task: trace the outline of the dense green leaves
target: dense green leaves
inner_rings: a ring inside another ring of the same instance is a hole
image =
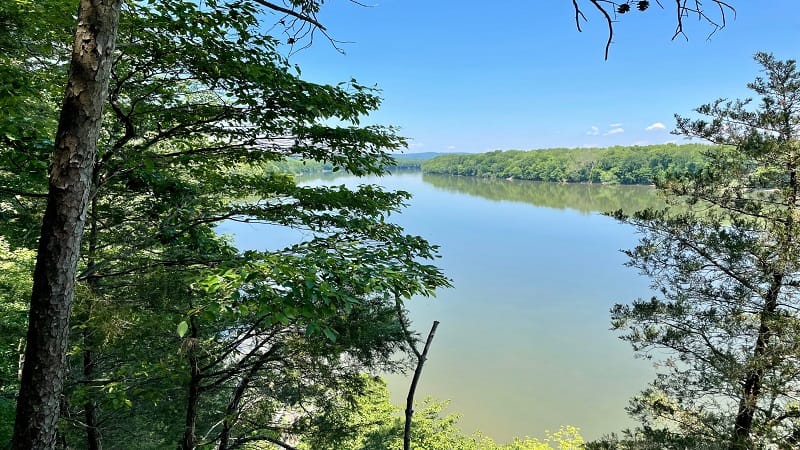
[[[705,164],[704,152],[710,150],[710,146],[693,144],[680,145],[667,144],[660,145],[625,147],[613,147],[602,149],[551,149],[528,151],[510,150],[476,154],[442,155],[422,163],[422,170],[427,173],[473,176],[495,178],[507,178],[553,182],[577,182],[619,184],[651,184],[656,180],[670,174],[697,173]]]
[[[458,426],[460,415],[445,412],[449,402],[428,398],[415,407],[414,423],[411,448],[417,450],[580,450],[584,442],[577,428],[569,426],[564,426],[553,432],[546,432],[547,436],[542,440],[531,438],[516,438],[508,444],[501,444],[478,432],[468,436]],[[349,410],[346,418],[349,431],[347,439],[334,443],[310,439],[301,441],[299,448],[306,450],[330,450],[344,448],[355,450],[399,450],[403,448],[403,422],[400,408],[391,405],[385,383],[380,379],[364,378],[365,388],[363,393],[355,398],[355,408]]]
[[[0,236],[0,442],[9,442],[12,430],[14,413],[14,401],[19,384],[18,379],[25,332],[27,325],[27,305],[30,294],[34,255],[33,251],[21,249],[12,251],[4,239]]]
[[[380,104],[376,91],[353,80],[334,86],[305,82],[279,51],[277,41],[263,32],[258,1],[194,1],[127,2],[122,14],[105,121],[100,140],[78,278],[60,440],[70,446],[89,447],[101,436],[107,447],[172,448],[176,445],[227,448],[249,442],[274,442],[308,435],[331,442],[345,435],[340,408],[363,389],[362,371],[400,369],[405,365],[395,299],[431,294],[449,282],[432,263],[437,249],[419,236],[410,236],[386,218],[404,207],[410,195],[366,185],[357,188],[300,186],[291,173],[301,161],[355,174],[381,174],[394,162],[389,153],[405,143],[390,127],[359,125],[360,119]],[[24,318],[11,313],[25,307],[16,294],[25,292],[26,257],[36,241],[56,109],[48,93],[60,91],[58,58],[44,57],[29,65],[21,47],[0,77],[11,81],[15,96],[0,115],[4,139],[0,139],[0,214],[4,215],[0,235],[17,250],[0,280],[0,307],[9,314],[3,318],[3,395],[13,390]],[[269,244],[270,251],[239,251],[213,228],[226,219],[302,229],[307,240],[286,248]],[[0,38],[39,39],[48,55],[56,55],[69,34],[54,24],[48,34],[36,35],[36,25],[53,15],[41,14],[28,23],[16,8],[0,17],[14,23]],[[42,119],[24,127],[15,125],[15,117]],[[304,13],[315,13],[317,2],[302,2]]]

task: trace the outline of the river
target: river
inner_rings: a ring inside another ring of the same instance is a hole
[[[459,425],[467,433],[479,430],[501,442],[516,436],[542,437],[544,430],[555,430],[561,425],[576,425],[589,440],[634,424],[624,412],[629,398],[646,386],[653,375],[652,363],[634,358],[630,347],[609,330],[609,310],[613,304],[649,296],[648,280],[623,265],[627,258],[618,250],[632,247],[636,241],[633,229],[599,213],[620,209],[631,211],[659,203],[652,187],[577,185],[425,175],[416,171],[379,178],[325,177],[308,180],[307,184],[346,184],[372,183],[414,194],[409,206],[393,219],[411,234],[420,235],[441,246],[438,264],[454,282],[454,288],[443,290],[433,299],[415,299],[408,304],[416,330],[426,334],[433,320],[441,321],[417,391],[418,400],[428,395],[451,400],[449,410],[463,415]],[[238,247],[259,249],[302,238],[296,234],[275,228],[268,231],[253,225],[227,223],[219,231],[233,234]],[[403,404],[409,379],[392,375],[388,379],[394,403]]]

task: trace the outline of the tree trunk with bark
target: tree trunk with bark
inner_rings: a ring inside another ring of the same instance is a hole
[[[189,382],[185,424],[185,428],[181,446],[181,450],[193,450],[196,446],[196,428],[202,378],[202,374],[199,365],[199,360],[196,347],[198,340],[199,331],[197,325],[195,316],[189,317],[190,330],[190,335],[186,344],[186,350],[188,354],[188,360],[190,367],[190,378]]]
[[[106,98],[122,0],[80,0],[77,28],[66,92],[55,140],[55,148],[49,183],[48,200],[43,220],[33,283],[26,348],[12,444],[14,450],[44,450],[55,448],[60,398],[62,394],[69,326],[77,264],[85,220],[103,108]]]
[[[733,439],[729,447],[730,450],[747,450],[752,448],[751,436],[756,408],[760,398],[764,375],[768,367],[762,364],[757,364],[754,368],[747,373],[743,382],[743,393],[738,409],[734,427]],[[765,300],[764,308],[761,313],[759,330],[753,356],[753,361],[762,361],[769,349],[770,341],[774,334],[772,326],[778,305],[778,299],[783,282],[784,274],[775,274]]]

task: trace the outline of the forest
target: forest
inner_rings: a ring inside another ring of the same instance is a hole
[[[512,150],[473,154],[443,155],[422,162],[421,168],[425,173],[527,180],[551,182],[622,184],[653,184],[655,180],[670,175],[699,173],[706,164],[705,153],[715,150],[712,146],[700,144],[665,144],[659,145],[578,149],[546,149],[526,151]]]
[[[325,27],[316,19],[323,2],[291,1],[282,6],[263,0],[79,1],[53,0],[0,2],[0,377],[0,446],[15,449],[125,448],[310,449],[477,449],[788,449],[800,446],[800,411],[796,398],[800,388],[798,198],[800,74],[794,61],[781,61],[763,52],[755,56],[764,74],[749,85],[761,103],[716,101],[697,108],[702,119],[678,117],[678,132],[715,145],[674,145],[441,156],[430,161],[399,163],[390,155],[409,144],[395,127],[366,121],[382,102],[377,89],[353,79],[334,85],[307,81],[282,47]],[[656,379],[630,403],[639,427],[586,444],[577,429],[567,425],[539,439],[521,438],[503,445],[480,433],[464,435],[444,402],[428,399],[406,411],[390,404],[384,382],[375,373],[407,373],[422,365],[421,336],[410,327],[407,302],[453,284],[437,264],[439,247],[390,220],[410,202],[410,194],[367,183],[357,187],[304,185],[294,176],[310,167],[362,176],[379,175],[404,163],[434,173],[543,181],[657,185],[669,208],[613,212],[613,217],[637,230],[641,241],[626,253],[630,265],[651,278],[658,295],[613,307],[612,325],[640,356],[656,350],[670,355]],[[215,228],[225,222],[264,224],[301,230],[307,239],[292,245],[242,251]],[[618,14],[649,9],[649,2],[613,3]],[[263,25],[263,11],[282,13],[271,28]],[[614,23],[603,5],[591,1],[608,21],[610,46]],[[678,31],[687,9],[678,2]],[[576,22],[585,13],[574,1]]]

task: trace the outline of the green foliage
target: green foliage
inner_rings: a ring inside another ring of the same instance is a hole
[[[304,437],[332,443],[342,436],[345,407],[366,387],[360,373],[372,370],[399,371],[406,364],[395,301],[432,293],[449,282],[432,263],[437,247],[387,221],[387,215],[402,210],[410,195],[371,186],[300,187],[293,176],[303,164],[359,175],[384,173],[404,141],[391,127],[359,125],[361,119],[381,103],[376,91],[353,80],[335,86],[307,83],[279,52],[277,40],[264,33],[257,1],[126,1],[121,20],[109,97],[99,146],[76,290],[60,436],[70,447],[87,447],[87,415],[93,415],[106,448],[174,448],[184,434],[188,410],[196,446],[241,445]],[[57,57],[41,57],[35,65],[23,64],[21,47],[12,66],[0,74],[13,82],[14,99],[0,114],[0,234],[18,253],[10,253],[14,267],[0,273],[0,286],[15,289],[1,294],[3,360],[3,390],[14,391],[18,340],[24,336],[25,296],[31,250],[36,242],[57,109],[50,93],[64,90],[57,81],[63,70]],[[227,219],[302,229],[308,240],[286,248],[267,245],[268,251],[239,251],[213,228]],[[12,10],[13,27],[0,30],[17,40],[40,38],[46,55],[59,55],[70,34],[57,25],[72,12],[39,14],[29,24]],[[47,82],[30,90],[15,87],[40,78]],[[36,37],[39,22],[53,24],[47,33]],[[34,120],[23,127],[15,125],[16,117]],[[302,2],[303,10],[315,11],[316,2]],[[75,6],[59,4],[59,12]]]
[[[595,441],[587,442],[584,447],[587,450],[709,450],[724,450],[729,448],[726,444],[707,437],[689,436],[664,429],[654,429],[646,426],[636,430],[625,430],[621,435],[613,434],[605,436]]]
[[[474,154],[444,155],[422,162],[422,170],[426,173],[471,176],[494,178],[509,178],[538,181],[616,184],[651,184],[656,180],[670,174],[696,173],[705,166],[704,152],[711,150],[708,145],[687,144],[683,145],[665,144],[660,145],[625,147],[613,147],[602,149],[551,149],[527,151],[513,150]]]
[[[583,439],[575,427],[565,426],[554,432],[547,432],[544,440],[527,437],[523,439],[516,438],[509,444],[499,444],[490,438],[479,433],[467,437],[458,426],[459,415],[445,412],[448,402],[427,398],[420,405],[416,405],[413,419],[411,448],[417,450],[577,450],[583,448]],[[353,433],[348,439],[331,446],[329,442],[303,441],[299,448],[306,450],[323,450],[341,448],[356,450],[401,450],[403,446],[403,415],[401,409],[390,404],[388,391],[382,379],[364,378],[368,387],[363,394],[356,398],[355,407],[348,418],[348,428]]]
[[[63,99],[64,83],[69,56],[69,45],[74,26],[75,3],[58,0],[29,1],[11,0],[0,3],[0,96],[0,233],[12,247],[25,246],[33,247],[38,239],[38,229],[32,232],[25,226],[40,222],[40,213],[43,209],[43,195],[46,191],[48,170],[58,116],[58,107]],[[10,194],[40,194],[35,196]]]
[[[265,162],[255,166],[254,165],[244,164],[237,167],[234,170],[240,173],[247,173],[251,175],[264,176],[271,174],[293,174],[302,175],[317,174],[325,172],[338,172],[339,168],[335,167],[331,164],[307,159],[288,158],[280,160]],[[396,158],[384,169],[393,171],[398,170],[420,170],[422,160],[403,158]]]
[[[713,448],[714,444],[732,449],[781,448],[796,448],[800,426],[796,393],[800,386],[797,374],[800,367],[800,317],[797,313],[800,302],[800,251],[797,241],[799,219],[797,170],[800,163],[800,112],[793,100],[800,95],[800,75],[793,61],[777,61],[770,55],[758,54],[755,59],[764,67],[765,76],[748,85],[762,100],[752,109],[749,101],[719,100],[696,109],[706,119],[694,120],[678,117],[678,130],[689,136],[702,138],[721,146],[707,152],[707,166],[700,172],[669,177],[658,183],[671,205],[682,205],[682,210],[646,210],[628,217],[618,213],[620,219],[635,226],[642,236],[638,246],[627,252],[631,266],[652,279],[655,297],[613,307],[612,322],[639,355],[660,359],[660,372],[649,388],[631,402],[630,411],[648,429],[670,442],[697,442],[697,448]]]
[[[18,387],[18,373],[20,358],[27,322],[27,302],[30,295],[33,263],[36,254],[32,251],[23,249],[11,250],[7,242],[0,235],[0,443],[9,442],[11,437],[15,407],[15,398]]]

